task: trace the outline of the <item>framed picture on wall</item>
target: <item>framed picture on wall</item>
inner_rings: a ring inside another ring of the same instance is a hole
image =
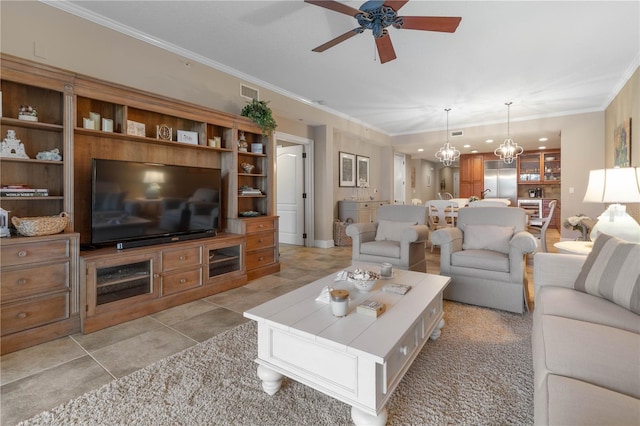
[[[617,126],[614,132],[614,167],[631,167],[631,118],[627,118],[624,122]]]
[[[339,187],[354,187],[356,184],[356,155],[354,154],[343,152],[339,152]]]
[[[357,156],[357,186],[363,188],[369,187],[370,168],[369,167],[369,157],[361,156]]]

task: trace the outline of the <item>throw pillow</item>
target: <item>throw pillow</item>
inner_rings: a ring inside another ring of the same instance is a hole
[[[494,225],[464,225],[463,250],[489,250],[498,252],[508,254],[510,248],[509,244],[514,232],[514,226],[507,227]]]
[[[383,220],[379,220],[378,223],[376,235],[375,240],[380,241],[386,240],[400,242],[402,238],[402,234],[403,230],[409,227],[413,226],[417,224],[417,222],[400,222]]]
[[[628,242],[613,236],[600,233],[595,241],[592,250],[587,257],[580,273],[574,284],[574,289],[596,296],[604,298],[635,313],[640,315],[640,244]]]

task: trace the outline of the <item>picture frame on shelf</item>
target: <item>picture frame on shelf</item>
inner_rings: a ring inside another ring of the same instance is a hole
[[[358,154],[356,164],[357,162],[357,186],[363,188],[369,187],[370,181],[370,158],[365,156],[359,156]]]
[[[356,155],[354,154],[343,152],[339,152],[339,187],[355,187],[356,183]]]
[[[146,136],[146,133],[145,124],[131,120],[127,120],[127,135],[137,136],[144,137]]]
[[[198,145],[198,133],[196,132],[190,131],[178,130],[177,133],[177,141],[179,142],[186,143],[194,145]]]

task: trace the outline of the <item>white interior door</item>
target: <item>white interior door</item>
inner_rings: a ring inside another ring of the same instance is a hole
[[[303,149],[303,145],[294,145],[286,147],[278,146],[277,151],[277,212],[279,216],[279,242],[287,244],[304,245],[304,201],[303,197],[304,187],[304,172]]]
[[[406,189],[405,178],[406,180],[405,157],[403,154],[396,153],[394,156],[394,204],[405,204],[406,192],[405,194]]]

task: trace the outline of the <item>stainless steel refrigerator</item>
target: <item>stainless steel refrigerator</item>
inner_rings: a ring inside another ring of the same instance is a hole
[[[500,160],[484,161],[484,179],[485,199],[500,198],[509,199],[511,202],[511,206],[517,206],[517,176],[516,163],[507,164]]]

